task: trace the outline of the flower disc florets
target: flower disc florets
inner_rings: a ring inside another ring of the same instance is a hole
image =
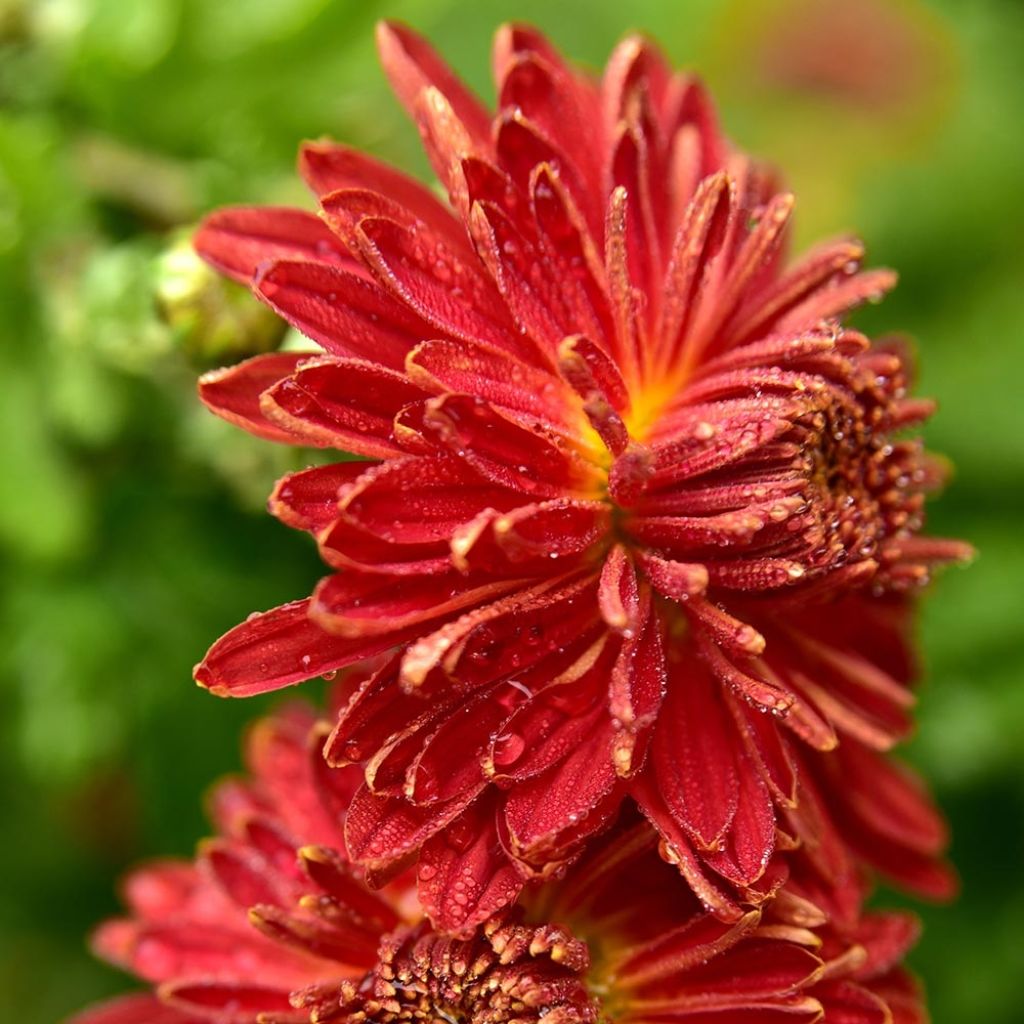
[[[905,432],[931,408],[906,394],[907,364],[897,345],[875,345],[840,323],[846,311],[892,286],[889,271],[860,271],[861,245],[844,238],[787,267],[784,252],[793,200],[765,170],[727,146],[700,83],[670,72],[653,46],[633,37],[618,47],[599,81],[573,70],[535,31],[514,26],[499,32],[495,53],[499,108],[492,118],[419,37],[390,25],[378,35],[387,74],[418,126],[450,204],[404,175],[340,145],[305,146],[299,168],[320,201],[320,217],[289,209],[231,209],[210,216],[196,237],[197,249],[323,347],[324,354],[276,353],[206,376],[200,393],[215,412],[270,440],[343,449],[367,460],[311,468],[280,481],[270,506],[283,521],[313,534],[332,574],[305,600],[254,617],[218,641],[196,673],[217,694],[260,693],[396,649],[345,707],[325,751],[332,764],[363,762],[366,779],[349,815],[348,842],[355,858],[382,872],[420,851],[423,902],[447,929],[483,921],[531,878],[561,871],[630,794],[642,805],[703,900],[734,920],[779,884],[771,862],[782,835],[815,834],[801,792],[813,786],[819,755],[797,752],[794,737],[821,753],[849,745],[842,757],[869,763],[907,731],[910,669],[901,639],[906,589],[927,579],[930,564],[964,556],[964,545],[919,538],[924,495],[941,476]],[[875,813],[884,869],[924,889],[942,889],[930,866],[943,832],[911,783],[879,760],[878,779],[916,807],[913,830]],[[438,878],[466,876],[466,899],[441,905]],[[446,842],[449,828],[466,834],[461,851]]]

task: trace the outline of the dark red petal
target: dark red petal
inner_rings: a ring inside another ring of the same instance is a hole
[[[347,513],[343,512],[321,533],[319,540],[321,557],[331,567],[340,570],[356,570],[363,573],[393,576],[422,576],[448,572],[453,567],[448,545],[440,541],[415,544],[397,543],[384,539],[352,519]]]
[[[743,700],[726,698],[748,754],[759,769],[762,777],[778,802],[791,807],[796,804],[798,780],[797,769],[788,746],[772,716],[766,714],[758,707],[751,707]]]
[[[366,217],[361,221],[357,233],[364,257],[387,289],[433,327],[435,331],[470,342],[478,341],[509,351],[532,355],[532,346],[521,342],[500,295],[488,278],[459,253],[453,251],[443,238],[423,227],[416,229],[404,227],[391,219]]]
[[[598,673],[590,673],[590,679],[570,679],[567,685],[556,681],[525,701],[494,730],[493,737],[485,756],[485,766],[488,773],[499,785],[520,784],[550,770],[561,763],[596,731],[600,730],[607,724],[607,712],[601,700]]]
[[[744,913],[733,896],[723,890],[719,882],[712,881],[703,868],[689,837],[678,823],[674,812],[670,810],[662,795],[653,767],[649,765],[647,769],[631,782],[631,793],[642,811],[662,838],[662,857],[676,866],[694,892],[708,910],[723,921],[738,921]]]
[[[345,638],[327,633],[309,619],[310,599],[293,602],[263,613],[256,613],[216,641],[194,672],[196,681],[218,696],[248,696],[277,689],[328,673],[385,650],[398,640],[387,635],[359,636]]]
[[[566,149],[578,164],[580,173],[592,192],[598,192],[601,186],[601,146],[591,145],[594,122],[599,114],[596,91],[584,77],[576,74],[547,42],[533,32],[527,44],[526,35],[530,31],[517,26],[500,30],[495,42],[494,67],[498,93],[498,109],[503,112],[519,110],[548,137],[565,140]]]
[[[377,29],[377,44],[381,62],[394,91],[411,117],[415,117],[417,100],[423,89],[432,86],[445,96],[457,116],[467,128],[482,149],[488,146],[490,135],[490,117],[481,103],[464,85],[424,39],[409,28],[396,22],[380,22]]]
[[[294,1020],[295,1016],[289,1000],[289,991],[254,981],[199,980],[195,981],[175,981],[162,986],[159,993],[161,999],[169,1004],[186,1012],[200,1014],[207,1018],[214,1016],[220,1024],[249,1024],[259,1014],[267,1014],[275,1019]]]
[[[356,482],[363,473],[373,467],[374,463],[351,461],[318,466],[285,476],[277,482],[268,503],[269,511],[284,523],[296,529],[317,533],[332,523],[338,514],[338,501],[340,489]]]
[[[387,902],[387,898],[370,891],[360,871],[342,857],[337,849],[312,846],[305,846],[298,851],[299,861],[306,876],[349,913],[367,931],[379,937],[381,933],[390,931],[399,925],[401,919],[395,909]]]
[[[566,307],[570,312],[576,333],[586,335],[609,352],[615,329],[606,290],[606,280],[602,258],[583,214],[565,184],[550,164],[542,163],[533,170],[530,179],[530,200],[540,243],[553,267]],[[600,218],[595,216],[596,224],[600,227]]]
[[[936,855],[944,849],[949,839],[948,828],[941,814],[932,801],[921,779],[904,765],[851,742],[843,742],[837,750],[834,777],[835,785],[842,788],[844,805],[862,827],[925,855]]]
[[[207,372],[199,380],[199,397],[210,410],[222,418],[263,439],[294,445],[314,443],[301,434],[265,419],[260,407],[260,397],[263,392],[294,372],[301,362],[316,356],[312,353],[296,353],[292,352],[260,355],[229,367]]]
[[[735,818],[740,798],[741,783],[737,766],[736,749],[740,742],[723,706],[718,688],[696,659],[677,652],[670,660],[668,696],[659,716],[652,747],[651,764],[662,796],[679,824],[706,850],[716,849]]]
[[[495,151],[498,165],[511,179],[522,193],[528,194],[536,169],[544,165],[557,169],[557,176],[573,199],[573,203],[586,219],[591,231],[596,235],[601,223],[601,194],[589,188],[559,140],[548,136],[519,110],[507,110],[498,114],[495,144]]]
[[[256,929],[275,943],[343,966],[370,968],[375,962],[379,936],[377,932],[341,915],[334,915],[328,923],[306,916],[291,914],[276,906],[256,905],[249,909],[248,920]]]
[[[347,849],[353,860],[377,868],[399,861],[457,818],[485,785],[482,779],[480,786],[457,799],[441,805],[417,806],[400,797],[378,796],[364,786],[355,794],[345,822],[345,833]]]
[[[603,711],[585,738],[560,762],[546,773],[512,791],[506,802],[504,815],[514,853],[533,864],[564,861],[568,839],[597,830],[606,820],[612,808],[609,804],[616,792],[617,782],[611,759],[612,726]]]
[[[659,992],[668,998],[677,997],[681,1003],[691,1001],[706,1006],[739,1007],[776,996],[784,996],[810,988],[822,970],[822,962],[810,951],[794,943],[755,937],[730,948],[721,955],[710,958],[704,963],[694,965],[673,979],[665,981]]]
[[[737,885],[748,886],[760,879],[768,866],[775,844],[775,815],[769,793],[754,765],[741,755],[739,759],[739,797],[735,815],[720,846],[706,855],[706,862],[720,875]]]
[[[837,1024],[890,1024],[893,1018],[884,1001],[879,997],[865,988],[845,980],[823,982],[815,988],[814,993],[820,1000],[825,1011],[825,1021]]]
[[[508,711],[504,704],[487,693],[463,703],[459,707],[435,720],[437,727],[422,743],[420,751],[409,765],[405,778],[404,792],[411,801],[418,804],[430,804],[447,801],[478,785],[484,773],[481,764],[491,736]]]
[[[342,498],[339,508],[355,523],[384,540],[394,544],[420,544],[443,541],[446,548],[458,529],[484,509],[510,510],[522,499],[513,492],[497,487],[480,477],[456,457],[439,454],[435,456],[414,456],[391,460],[369,470]],[[323,542],[330,545],[328,534]]]
[[[90,1007],[67,1019],[67,1024],[206,1024],[207,1017],[185,1012],[162,1002],[153,993],[145,992],[122,996]]]
[[[608,626],[619,632],[636,632],[640,619],[639,584],[634,564],[624,545],[616,544],[610,551],[602,566],[597,598],[602,618]]]
[[[327,224],[346,244],[353,252],[359,252],[360,236],[358,228],[364,219],[383,219],[396,223],[416,236],[423,230],[430,238],[440,240],[460,259],[475,263],[476,259],[474,251],[463,224],[442,206],[447,215],[443,218],[435,217],[425,223],[412,211],[391,196],[369,188],[344,188],[324,196],[321,201],[322,216]]]
[[[523,885],[523,879],[508,859],[500,842],[495,821],[495,801],[482,799],[467,810],[447,828],[426,842],[421,853],[417,872],[419,897],[424,909],[436,928],[455,934],[468,933],[498,910],[514,901]]]
[[[581,590],[587,586],[588,580],[563,576],[539,582],[521,580],[496,600],[482,603],[456,618],[449,619],[440,628],[409,645],[403,657],[400,676],[403,686],[411,688],[423,685],[439,665],[468,689],[513,672],[540,659],[557,644],[577,635],[563,628],[566,618],[576,627],[575,617],[566,613],[560,621],[556,613],[568,610]],[[539,622],[554,618],[556,628],[544,627]],[[505,654],[499,661],[498,652]]]
[[[320,439],[320,443],[372,458],[387,458],[404,453],[395,439],[393,427],[395,418],[402,408],[425,397],[423,392],[402,374],[379,365],[359,360],[323,358],[308,360],[293,375],[282,380],[263,393],[260,404],[266,418],[296,432]]]
[[[374,191],[395,202],[420,221],[443,233],[454,233],[462,230],[451,210],[440,201],[426,185],[410,177],[394,167],[350,147],[332,142],[309,142],[301,147],[299,159],[299,170],[306,182],[319,198],[342,189],[362,189]]]
[[[501,575],[563,575],[573,567],[573,560],[585,556],[606,538],[610,523],[610,510],[605,502],[556,499],[551,501],[523,505],[509,512],[487,509],[453,534],[451,545],[454,565],[465,571],[479,570]]]
[[[597,638],[598,625],[593,604],[593,579],[576,575],[526,584],[505,598],[472,610],[410,646],[403,660],[402,673],[405,684],[410,686],[429,685],[431,671],[439,665],[456,679],[464,691],[474,690],[504,677],[511,678],[536,666],[545,684],[576,661]],[[549,656],[558,658],[563,655],[566,664],[554,669],[546,660]]]
[[[327,578],[318,585],[310,606],[310,616],[332,634],[352,638],[348,643],[354,647],[373,647],[373,654],[413,633],[424,633],[429,623],[451,617],[453,613],[488,602],[520,587],[521,581],[484,582],[478,579],[467,578],[456,572],[404,579],[400,588],[387,576],[370,575],[353,570]]]
[[[264,264],[279,259],[303,259],[322,264],[341,264],[356,271],[357,265],[343,244],[318,217],[311,213],[297,209],[270,207],[228,207],[212,213],[202,222],[193,239],[194,248],[208,262],[220,271],[244,284],[250,284],[259,268]]]
[[[688,972],[720,957],[749,934],[759,924],[760,914],[751,910],[735,921],[727,922],[706,913],[696,913],[687,921],[669,929],[638,948],[630,948],[625,956],[614,965],[615,976],[629,986],[649,986],[652,981],[672,983],[672,979],[686,976]]]
[[[403,369],[405,357],[420,341],[436,332],[403,303],[381,288],[376,282],[364,279],[342,268],[296,260],[279,260],[263,269],[254,285],[255,293],[288,322],[335,355],[366,359],[397,370]]]
[[[611,673],[609,685],[609,713],[622,727],[613,741],[613,760],[617,774],[625,779],[635,773],[642,766],[644,750],[641,744],[658,715],[667,686],[667,680],[662,622],[651,606],[648,590],[642,597],[642,611],[638,627],[634,635],[625,635],[619,655]]]
[[[397,659],[391,659],[377,672],[363,682],[340,713],[334,729],[324,746],[324,755],[329,764],[340,766],[367,760],[386,744],[390,736],[403,730],[427,710],[427,703],[418,695],[411,695],[398,685]],[[437,700],[438,704],[446,708],[445,700]]]
[[[515,322],[538,346],[534,362],[550,361],[550,354],[560,339],[572,330],[570,318],[562,304],[554,273],[540,250],[499,207],[492,203],[477,201],[472,207],[469,224],[477,253],[497,286]]]
[[[480,474],[500,486],[519,491],[535,499],[575,497],[591,498],[596,482],[596,469],[555,435],[522,427],[483,400],[467,395],[448,395],[428,401],[423,422],[436,439],[466,461]]]
[[[500,350],[469,342],[429,341],[417,347],[407,358],[406,369],[411,380],[431,393],[454,392],[477,396],[506,411],[521,416],[527,425],[537,423],[569,435],[579,433],[580,421],[578,399],[562,380],[540,368]]]

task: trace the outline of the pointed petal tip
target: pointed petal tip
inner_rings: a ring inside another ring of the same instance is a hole
[[[193,669],[193,680],[198,687],[206,690],[213,695],[222,698],[231,696],[231,690],[216,681],[205,660],[196,664]]]

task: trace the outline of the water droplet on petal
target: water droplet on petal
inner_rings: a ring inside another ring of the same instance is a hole
[[[494,742],[493,753],[494,764],[501,767],[508,767],[517,761],[522,755],[525,749],[525,741],[522,736],[514,732],[510,732],[497,737]]]

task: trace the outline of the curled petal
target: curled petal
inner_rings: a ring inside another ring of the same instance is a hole
[[[385,367],[401,370],[407,353],[424,338],[435,332],[426,322],[376,284],[340,268],[296,260],[278,260],[262,269],[254,284],[255,293],[288,322],[335,355],[373,360]]]
[[[517,588],[521,581],[494,581],[469,580],[457,573],[408,578],[399,589],[387,575],[370,575],[350,571],[329,577],[318,586],[310,605],[310,617],[333,634],[381,650],[386,637],[393,644],[413,630],[422,631],[428,623],[443,619],[460,610],[487,602]],[[368,638],[380,637],[375,646]]]
[[[422,850],[417,871],[419,897],[427,914],[438,928],[457,934],[469,932],[499,909],[513,902],[525,882],[509,861],[501,844],[495,820],[496,809],[492,800],[480,800],[469,808],[451,826],[427,841]]]
[[[255,614],[220,638],[210,649],[194,671],[196,682],[218,696],[248,696],[282,688],[319,675],[332,673],[343,667],[386,650],[397,638],[384,635],[341,637],[327,633],[309,618],[311,599],[305,599],[287,604],[267,612]]]
[[[261,438],[287,444],[316,444],[313,440],[303,433],[275,423],[264,416],[260,406],[260,400],[262,393],[290,375],[306,360],[310,359],[310,353],[292,353],[263,354],[232,366],[208,372],[201,377],[199,383],[199,397],[210,410],[222,418]]]
[[[269,511],[288,526],[316,534],[331,524],[338,515],[339,492],[357,481],[374,463],[351,461],[318,466],[285,476],[277,482],[268,503]]]
[[[394,91],[410,115],[415,117],[417,98],[426,87],[434,87],[447,98],[456,114],[481,147],[487,147],[490,130],[490,117],[480,102],[464,85],[424,39],[406,26],[393,21],[379,23],[377,30],[377,43],[381,61]]]
[[[260,398],[260,407],[267,419],[295,432],[318,439],[320,443],[372,458],[386,458],[403,452],[394,435],[394,417],[408,404],[423,398],[423,392],[402,375],[376,364],[357,360],[313,359],[297,368],[296,372],[266,390]]]
[[[300,258],[314,263],[343,265],[351,272],[360,272],[345,246],[316,215],[298,209],[267,207],[232,207],[216,211],[204,220],[193,239],[193,244],[199,254],[217,269],[244,284],[250,284],[261,267],[275,260]]]

